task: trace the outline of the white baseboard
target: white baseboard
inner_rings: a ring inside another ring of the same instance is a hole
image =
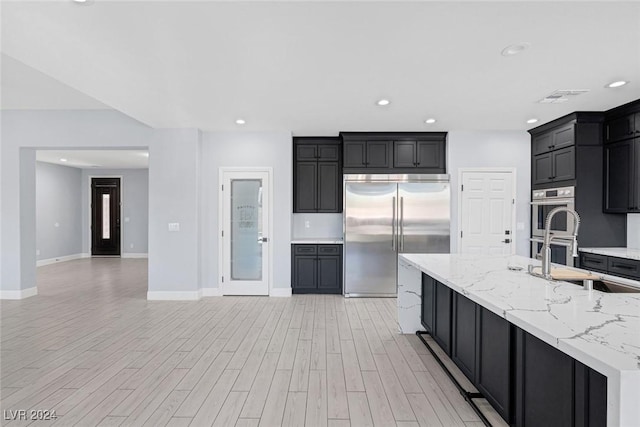
[[[148,258],[148,253],[122,253],[121,256],[121,258]]]
[[[64,262],[84,258],[89,258],[91,254],[85,253],[79,253],[58,257],[48,259],[38,260],[36,264],[38,267],[52,264],[60,262]]]
[[[200,300],[202,294],[200,290],[198,291],[147,291],[147,300],[164,301],[195,301]]]
[[[18,300],[23,299],[37,295],[37,287],[32,287],[27,289],[17,290],[0,290],[0,299],[9,300]]]
[[[290,297],[292,296],[292,292],[291,288],[271,288],[269,296],[274,297]]]
[[[203,288],[200,290],[203,297],[207,297],[222,296],[222,290],[219,286],[218,288]]]

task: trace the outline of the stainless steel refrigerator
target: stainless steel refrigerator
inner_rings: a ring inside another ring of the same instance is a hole
[[[399,253],[450,253],[450,187],[448,175],[369,175],[349,174],[344,176],[344,282],[345,296],[352,297],[395,297],[397,293],[397,258]]]

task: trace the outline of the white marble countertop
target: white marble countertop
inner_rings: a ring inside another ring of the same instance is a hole
[[[623,247],[606,247],[602,248],[579,248],[579,251],[589,253],[597,254],[607,256],[629,259],[636,260],[640,260],[640,249],[634,249]]]
[[[344,243],[342,238],[302,238],[298,239],[292,239],[290,244],[342,244]]]
[[[612,411],[610,420],[617,420],[616,425],[624,425],[629,416],[640,419],[640,356],[640,293],[614,294],[593,290],[588,291],[579,286],[564,282],[553,282],[529,275],[526,270],[529,264],[541,265],[539,261],[519,256],[489,256],[442,254],[404,254],[400,257],[413,266],[526,331],[539,338],[609,378],[609,406]],[[508,266],[523,267],[521,271],[508,270]],[[627,415],[620,413],[623,405]]]

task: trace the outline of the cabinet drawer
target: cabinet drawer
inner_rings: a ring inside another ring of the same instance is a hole
[[[580,267],[584,269],[600,271],[601,272],[607,272],[607,257],[602,255],[593,254],[589,253],[581,252],[580,261]]]
[[[632,278],[640,278],[640,261],[633,260],[613,257],[608,257],[608,270],[609,274],[616,275],[626,276]]]
[[[322,244],[324,245],[318,245],[318,254],[321,255],[336,255],[340,253],[340,245],[326,245]]]
[[[317,245],[297,244],[295,245],[294,246],[294,254],[299,255],[297,254],[304,255],[313,255],[317,254]]]

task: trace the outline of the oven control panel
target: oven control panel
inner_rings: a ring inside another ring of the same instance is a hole
[[[551,200],[561,198],[563,199],[568,198],[574,198],[575,194],[575,187],[571,186],[569,187],[556,188],[541,190],[534,190],[532,195],[534,200],[540,200],[544,199]]]

